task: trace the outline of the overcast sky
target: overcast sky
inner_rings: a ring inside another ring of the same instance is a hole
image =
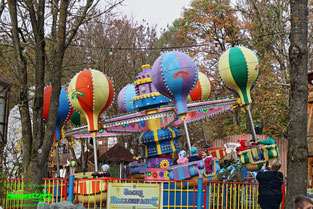
[[[129,17],[133,17],[137,21],[141,22],[142,19],[144,19],[151,25],[157,25],[159,30],[166,27],[168,23],[170,25],[173,21],[181,16],[184,7],[188,6],[192,0],[125,0],[123,4],[125,6],[120,6],[119,9],[122,13],[127,15]]]

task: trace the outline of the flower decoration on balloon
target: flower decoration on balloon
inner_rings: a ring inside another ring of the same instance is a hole
[[[161,168],[166,169],[170,166],[169,161],[167,160],[162,160],[160,164],[161,166]]]
[[[169,176],[169,172],[167,171],[164,172],[164,177],[166,180],[170,180]]]
[[[155,179],[157,179],[158,175],[159,174],[155,171],[152,172],[152,177]]]
[[[160,177],[162,178],[164,176],[164,172],[161,171],[159,174]]]

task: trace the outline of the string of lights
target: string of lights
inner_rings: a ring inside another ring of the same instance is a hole
[[[198,48],[199,47],[209,46],[213,44],[218,47],[218,42],[209,42],[211,43],[206,43],[190,45],[172,46],[151,47],[115,47],[91,46],[80,44],[70,44],[70,46],[85,48],[100,48],[105,50],[109,50],[109,54],[112,55],[114,51],[118,51],[123,50],[128,51],[137,50],[146,51],[151,50],[166,51],[182,49]],[[253,37],[255,39],[259,39],[264,37],[276,35],[281,34],[285,35],[292,34],[284,31],[282,32],[275,32],[261,35]],[[246,38],[238,40],[238,42],[248,41],[252,39],[252,37],[247,37]],[[1,44],[0,42],[0,46],[11,47],[13,48],[13,45],[5,44]],[[8,49],[10,50],[2,51],[2,53],[6,53],[14,51],[13,49]],[[23,48],[24,47],[32,44],[29,42],[24,46],[23,44]],[[53,41],[48,39],[47,39],[47,41]]]
[[[113,54],[113,51],[126,50],[124,51],[139,50],[143,50],[143,51],[147,50],[152,50],[167,51],[181,49],[192,48],[196,48],[200,47],[209,46],[213,44],[217,47],[218,43],[216,42],[207,43],[190,45],[172,46],[166,47],[168,46],[156,47],[112,47],[94,46],[90,46],[79,44],[71,44],[69,45],[78,47],[87,48],[99,48],[107,50],[110,50],[110,54]],[[256,36],[253,38],[258,39],[264,37],[282,34],[286,35],[290,33],[284,32],[274,32],[272,33],[265,34],[263,35]],[[243,39],[237,40],[241,42],[251,40],[252,38],[253,37],[248,37]]]

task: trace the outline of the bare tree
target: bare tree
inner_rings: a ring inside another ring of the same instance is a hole
[[[11,72],[13,77],[17,78],[15,85],[19,90],[19,110],[21,115],[23,142],[23,160],[24,178],[25,184],[41,184],[43,177],[47,175],[48,161],[49,152],[52,144],[56,123],[59,101],[59,96],[61,85],[61,78],[65,51],[69,47],[81,25],[102,14],[111,12],[113,8],[120,4],[124,0],[109,1],[102,5],[103,11],[98,11],[96,7],[100,0],[73,1],[67,0],[27,0],[23,1],[17,0],[8,0],[8,20],[1,23],[1,27],[7,29],[2,32],[2,37],[5,37],[15,57],[14,61],[8,62],[3,58],[1,60]],[[52,87],[51,103],[49,113],[49,117],[45,131],[42,119],[43,105],[43,88],[45,85],[45,80],[51,83]],[[33,120],[31,120],[29,109],[29,100],[33,100]],[[34,92],[33,96],[29,96],[28,90],[30,86],[34,86]],[[1,51],[1,55],[4,56],[7,51]],[[49,77],[46,75],[49,71]]]
[[[288,139],[287,172],[288,180],[287,189],[286,208],[293,208],[293,200],[295,196],[300,194],[305,195],[307,194],[307,174],[308,158],[307,135],[307,111],[308,89],[307,71],[308,67],[308,48],[307,44],[308,38],[308,0],[290,0],[291,20],[290,45],[289,50],[290,74],[290,105],[288,133]],[[303,175],[298,175],[300,170]]]

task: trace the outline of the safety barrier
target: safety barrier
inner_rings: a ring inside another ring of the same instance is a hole
[[[4,194],[0,201],[0,205],[4,208],[13,208],[15,209],[24,208],[28,205],[24,202],[28,199],[32,199],[33,198],[39,201],[47,202],[48,203],[52,203],[67,200],[67,189],[68,183],[66,178],[44,178],[43,181],[44,183],[41,185],[28,185],[24,184],[24,180],[21,178],[8,178],[3,181],[3,192]],[[28,193],[27,190],[30,189],[35,193]]]
[[[163,181],[146,181],[143,179],[126,179],[108,178],[86,179],[81,178],[76,180],[74,186],[74,193],[76,205],[79,202],[87,208],[100,208],[98,209],[106,208],[107,200],[108,196],[107,192],[109,183],[122,183],[151,184],[161,184],[161,190],[160,192],[162,197],[161,200],[163,200],[160,208],[168,209],[185,208],[195,208],[195,197],[196,193],[195,186],[195,182],[186,180],[184,181],[177,181],[173,180]],[[192,189],[182,189],[184,185]]]
[[[163,194],[163,207],[164,209],[185,208],[195,208],[196,201],[196,192],[195,181],[191,180],[187,181],[187,180],[183,181],[168,181],[162,182]],[[187,188],[185,189],[182,188]]]
[[[67,200],[68,192],[68,180],[65,178],[44,178],[43,189],[42,193],[49,194],[49,198],[45,198],[44,202],[51,203],[58,202],[62,201]]]
[[[246,183],[224,182],[205,182],[204,193],[205,194],[204,199],[204,209],[219,209],[228,208],[249,209],[259,209],[260,207],[258,203],[258,190],[259,184],[253,183]],[[282,209],[284,208],[285,185],[282,186],[283,195],[283,199],[282,203],[280,207]]]
[[[3,182],[3,188],[4,196],[2,200],[3,201],[0,201],[2,207],[5,208],[15,208],[17,209],[22,208],[23,202],[24,201],[20,199],[18,200],[6,200],[9,198],[5,198],[9,195],[14,193],[18,193],[19,191],[23,191],[25,186],[22,178],[9,178],[4,181]]]
[[[160,202],[160,208],[168,209],[185,208],[193,209],[197,207],[197,200],[198,192],[194,181],[177,181],[173,180],[163,181],[146,181],[142,179],[128,179],[106,178],[98,178],[90,179],[80,178],[75,180],[74,187],[74,203],[81,203],[87,208],[93,208],[106,209],[109,187],[109,183],[117,183],[121,184],[125,183],[144,184],[156,184],[160,185],[160,198],[163,202]],[[258,204],[258,184],[250,183],[218,182],[212,182],[205,181],[202,196],[202,208],[206,209],[239,208],[255,209],[260,208]],[[51,179],[47,178],[43,180],[43,185],[37,185],[39,189],[43,187],[42,194],[47,194],[43,201],[49,203],[57,202],[65,200],[68,200],[68,180],[64,178],[55,178]],[[23,198],[19,199],[11,199],[7,197],[11,194],[18,194],[26,189],[24,188],[30,185],[24,185],[24,180],[20,178],[10,179],[4,180],[4,196],[0,200],[0,206],[7,209],[12,208],[16,209],[25,208],[23,202]],[[312,198],[313,190],[313,186],[308,186],[308,196]],[[287,188],[284,187],[282,189],[284,193]],[[281,209],[285,208],[282,202]]]
[[[105,208],[107,200],[107,193],[108,183],[113,182],[114,182],[115,178],[98,178],[92,179],[82,178],[78,178],[74,183],[74,198],[75,196],[74,202],[79,203],[83,205],[88,208]]]

